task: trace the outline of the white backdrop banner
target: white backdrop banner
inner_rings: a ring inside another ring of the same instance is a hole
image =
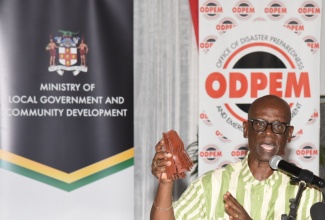
[[[211,170],[242,159],[247,153],[247,139],[243,138],[243,131],[242,124],[247,118],[247,112],[252,101],[261,96],[268,94],[273,94],[283,98],[290,104],[292,116],[291,124],[295,127],[292,141],[287,147],[285,158],[300,167],[311,170],[315,174],[319,173],[319,124],[320,55],[321,1],[260,1],[256,0],[246,1],[228,1],[224,0],[212,1],[200,0],[199,5],[199,40],[200,60],[199,64],[200,82],[199,162],[199,175]]]

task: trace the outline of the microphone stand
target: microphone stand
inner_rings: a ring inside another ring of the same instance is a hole
[[[303,192],[306,188],[306,182],[304,181],[299,181],[299,188],[297,194],[295,198],[292,198],[288,201],[291,203],[290,206],[290,210],[289,215],[285,214],[282,214],[281,219],[282,220],[295,220],[297,215],[297,212],[301,197]],[[295,182],[298,182],[298,180],[299,179],[295,178],[290,179]]]

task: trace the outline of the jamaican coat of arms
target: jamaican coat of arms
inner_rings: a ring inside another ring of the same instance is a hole
[[[52,72],[56,72],[60,75],[64,75],[64,71],[72,71],[74,76],[78,75],[81,72],[87,72],[88,69],[86,65],[86,57],[89,49],[85,41],[84,36],[81,38],[77,36],[79,32],[75,32],[60,30],[58,31],[63,34],[60,36],[55,36],[54,39],[50,35],[50,41],[47,45],[45,49],[49,51],[50,58],[48,71]],[[59,65],[57,63],[57,56],[58,58]]]

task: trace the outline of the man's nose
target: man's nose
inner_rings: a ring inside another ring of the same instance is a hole
[[[271,134],[273,133],[272,126],[272,124],[267,124],[265,131],[266,133]]]

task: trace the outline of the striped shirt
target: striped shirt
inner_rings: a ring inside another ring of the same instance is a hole
[[[256,180],[250,171],[248,164],[248,157],[246,156],[244,160],[236,163],[227,165],[226,167],[208,172],[191,184],[183,194],[178,201],[174,202],[174,211],[176,219],[182,219],[191,220],[189,219],[211,220],[230,219],[225,211],[224,206],[223,196],[228,190],[245,209],[252,219],[257,220],[280,220],[282,214],[289,214],[290,208],[290,204],[289,200],[296,197],[299,186],[298,184],[294,185],[290,184],[290,177],[279,171],[275,171],[268,179],[261,181]],[[297,220],[311,219],[310,214],[310,209],[313,204],[322,200],[322,194],[320,190],[315,188],[307,187],[303,192],[297,213]]]

